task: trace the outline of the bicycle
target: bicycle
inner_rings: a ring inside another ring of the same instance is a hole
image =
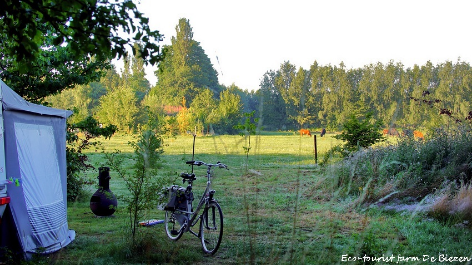
[[[205,253],[212,255],[216,253],[222,240],[223,230],[223,214],[220,206],[214,197],[215,191],[211,189],[211,168],[214,167],[229,169],[226,165],[220,162],[214,164],[210,164],[200,161],[187,161],[186,164],[192,165],[192,173],[181,173],[179,177],[182,177],[183,183],[188,182],[187,188],[175,185],[168,188],[169,203],[164,207],[165,213],[165,228],[167,236],[172,240],[176,241],[182,237],[183,233],[188,232],[201,239],[202,248]],[[207,186],[195,210],[193,208],[193,202],[194,198],[192,190],[193,181],[196,180],[195,174],[193,172],[193,166],[203,166],[207,166]],[[198,234],[191,229],[197,224],[200,219],[200,224]],[[202,209],[203,213],[199,214]]]

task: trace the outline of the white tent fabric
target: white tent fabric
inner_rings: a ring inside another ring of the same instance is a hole
[[[66,157],[65,153],[66,141],[66,119],[72,112],[43,106],[27,102],[7,86],[0,79],[0,97],[2,104],[4,130],[6,170],[7,178],[14,178],[20,180],[21,185],[8,184],[7,193],[11,200],[9,206],[11,211],[21,247],[26,255],[37,252],[46,253],[54,252],[67,245],[75,239],[75,232],[68,229],[67,216],[67,194]]]
[[[17,142],[17,148],[21,177],[25,192],[27,209],[31,209],[45,205],[50,205],[62,201],[63,196],[58,162],[55,157],[57,157],[53,131],[51,126],[25,124],[23,123],[14,123]]]

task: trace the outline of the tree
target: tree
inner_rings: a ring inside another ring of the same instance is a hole
[[[124,158],[117,153],[107,154],[106,156],[111,166],[124,181],[131,196],[123,196],[130,221],[129,232],[132,248],[136,247],[137,228],[139,227],[139,220],[144,217],[145,211],[151,209],[162,200],[156,193],[164,187],[166,179],[157,176],[157,171],[160,167],[159,160],[162,153],[163,140],[161,136],[152,130],[145,130],[136,142],[129,143],[134,149],[135,158],[132,166],[133,174],[127,174],[123,166]]]
[[[113,69],[107,70],[107,75],[101,78],[100,82],[92,82],[87,85],[78,85],[71,89],[67,89],[58,94],[48,96],[43,100],[53,107],[57,108],[74,110],[74,115],[67,120],[72,123],[78,122],[89,116],[93,116],[97,109],[100,103],[100,98],[107,93],[107,86],[110,86],[108,77],[113,76],[115,73],[119,79],[119,77]],[[118,86],[119,81],[118,79],[116,85],[113,83],[113,87]]]
[[[325,122],[326,127],[334,130],[338,128],[338,123],[336,119],[337,114],[340,110],[340,101],[337,82],[336,77],[334,74],[335,70],[332,65],[328,65],[321,68],[321,81],[322,97],[321,95],[322,103],[322,107],[318,114],[319,119]]]
[[[214,68],[209,57],[208,57],[203,49],[197,41],[197,45],[192,46],[192,49],[190,55],[190,61],[193,66],[192,81],[196,88],[203,89],[209,88],[213,92],[214,96],[218,96],[222,89],[218,82],[218,72]]]
[[[100,80],[100,81],[106,89],[107,91],[111,91],[115,88],[119,86],[121,82],[121,78],[119,74],[118,74],[114,65],[111,65],[113,66],[109,69],[107,69],[104,75]]]
[[[383,123],[379,121],[372,122],[372,113],[368,112],[364,117],[358,117],[357,118],[355,114],[351,114],[349,119],[343,124],[343,130],[341,134],[336,136],[334,138],[346,141],[345,149],[349,151],[354,151],[358,149],[358,147],[363,147],[365,148],[385,139],[380,131],[382,127]]]
[[[289,88],[288,97],[290,101],[295,107],[296,111],[296,115],[291,118],[297,121],[301,128],[303,128],[304,124],[308,124],[313,122],[314,117],[310,112],[309,114],[309,109],[307,104],[307,92],[309,87],[309,83],[310,79],[306,77],[308,77],[307,71],[300,67],[293,80]]]
[[[178,127],[180,134],[184,134],[189,131],[192,131],[191,124],[192,126],[191,122],[193,121],[192,117],[192,114],[186,106],[185,98],[183,98],[182,101],[182,107],[178,113],[176,119]]]
[[[102,69],[107,69],[111,66],[108,61],[98,61],[86,56],[76,59],[69,47],[58,46],[56,47],[52,46],[51,38],[46,39],[42,46],[44,47],[37,56],[28,63],[34,65],[29,68],[23,65],[25,61],[18,61],[14,54],[9,54],[7,46],[10,45],[8,38],[4,33],[0,32],[0,77],[22,97],[32,102],[40,102],[45,96],[56,94],[64,90],[80,84],[87,84],[90,82],[99,80],[102,73]],[[3,23],[0,18],[0,31]]]
[[[126,47],[134,42],[139,42],[143,43],[139,52],[146,63],[156,64],[162,57],[157,42],[161,40],[161,36],[158,31],[152,31],[148,25],[148,18],[138,11],[136,5],[130,0],[119,1],[101,0],[92,1],[84,0],[57,1],[49,0],[38,1],[32,0],[6,0],[0,2],[0,76],[23,97],[33,101],[39,101],[47,95],[54,94],[78,84],[86,84],[92,81],[98,81],[101,75],[101,71],[109,66],[109,60],[113,58],[120,58],[126,54]],[[119,36],[120,31],[131,35],[132,40]]]
[[[309,74],[311,79],[310,84],[309,92],[307,93],[306,106],[308,106],[309,112],[316,117],[314,125],[317,126],[321,126],[326,127],[327,122],[324,116],[323,109],[324,111],[323,98],[324,91],[323,88],[323,67],[320,67],[316,61],[310,66]]]
[[[257,92],[260,97],[261,103],[258,111],[261,113],[262,122],[265,128],[274,130],[278,130],[283,129],[286,123],[287,116],[286,111],[286,106],[278,88],[275,84],[276,71],[269,71],[264,74],[260,84],[260,88]]]
[[[1,32],[5,34],[9,39],[10,44],[5,54],[15,54],[16,59],[26,66],[32,66],[28,60],[34,60],[41,51],[41,46],[48,37],[42,34],[47,33],[52,36],[52,44],[56,46],[63,45],[70,46],[74,52],[75,59],[79,59],[84,55],[96,56],[101,60],[124,56],[126,52],[126,45],[130,45],[130,40],[119,36],[120,31],[131,34],[134,41],[142,41],[143,45],[139,51],[145,61],[154,64],[160,60],[159,47],[156,42],[160,41],[161,37],[158,31],[152,31],[148,25],[149,19],[145,17],[138,10],[135,3],[131,0],[118,1],[100,0],[93,1],[81,0],[59,1],[47,0],[40,1],[30,0],[15,1],[11,0],[4,0],[0,5],[0,16],[2,23]],[[48,31],[44,32],[44,25],[49,25]]]
[[[107,124],[112,124],[116,125],[119,130],[130,132],[135,128],[135,118],[139,110],[137,106],[137,100],[136,96],[134,92],[130,87],[126,86],[120,86],[114,90],[109,92],[104,96],[100,100],[100,105],[98,110],[97,115],[102,123]]]
[[[201,129],[203,134],[205,128],[207,128],[207,132],[211,123],[211,115],[213,110],[216,109],[217,105],[216,99],[213,97],[214,93],[209,89],[205,89],[199,93],[194,99],[190,105],[190,108],[194,115],[197,120],[197,124],[201,123],[202,127]]]
[[[280,68],[277,72],[275,79],[275,85],[280,94],[284,100],[285,104],[286,111],[288,118],[292,120],[292,125],[295,125],[293,117],[296,117],[298,113],[298,107],[295,102],[292,101],[290,87],[296,75],[296,66],[287,61],[281,64]]]
[[[241,117],[241,110],[242,106],[240,98],[238,95],[232,92],[236,86],[233,84],[232,86],[225,90],[221,92],[220,96],[220,100],[217,109],[216,113],[213,113],[213,118],[216,124],[217,129],[222,133],[233,133],[237,131],[233,126],[237,124]]]
[[[68,89],[57,95],[47,97],[46,99],[52,106],[56,108],[67,109],[71,109],[75,112],[68,120],[69,122],[74,123],[84,120],[87,117],[91,115],[89,106],[92,102],[92,98],[88,94],[88,86],[84,85],[80,85],[73,89]]]
[[[150,85],[149,81],[145,78],[144,61],[141,57],[139,53],[140,45],[136,43],[133,48],[134,48],[135,52],[134,56],[128,55],[125,59],[124,67],[122,75],[122,84],[130,87],[134,90],[139,103],[143,100],[144,96],[149,93]]]
[[[210,89],[216,97],[221,89],[218,83],[217,73],[210,60],[198,42],[193,39],[193,32],[188,19],[182,18],[176,28],[176,36],[172,38],[172,45],[164,47],[165,59],[159,64],[159,68],[155,73],[158,79],[156,86],[152,88],[150,93],[160,97],[163,104],[174,105],[178,105],[184,96],[188,105],[190,104],[199,92],[204,89]]]

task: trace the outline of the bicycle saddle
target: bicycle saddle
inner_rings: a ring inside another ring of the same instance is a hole
[[[194,173],[181,173],[180,176],[181,177],[184,179],[189,180],[196,180],[195,175]]]

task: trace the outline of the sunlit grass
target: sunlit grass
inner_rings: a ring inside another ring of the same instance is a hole
[[[292,133],[287,135],[251,135],[251,147],[250,155],[281,155],[286,154],[303,156],[305,155],[314,156],[314,137],[302,136]],[[226,135],[220,136],[217,135],[213,136],[197,136],[195,146],[195,154],[244,154],[244,150],[242,147],[247,145],[245,137],[237,135]],[[89,153],[94,152],[112,152],[116,150],[123,152],[133,152],[132,148],[128,146],[128,142],[135,141],[136,135],[119,134],[109,139],[99,138],[101,145],[88,151]],[[172,155],[176,154],[183,155],[192,154],[193,144],[193,136],[188,135],[169,137],[164,138],[164,148],[165,154]],[[333,134],[326,134],[324,137],[316,136],[317,147],[317,151],[321,154],[336,145],[342,143],[342,141],[335,139]]]

